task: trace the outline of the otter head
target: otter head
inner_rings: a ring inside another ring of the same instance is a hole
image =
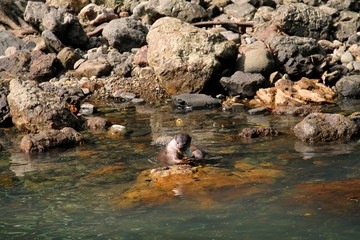
[[[178,150],[182,152],[187,150],[190,146],[191,142],[191,137],[187,134],[181,133],[179,133],[175,135],[174,139],[176,142],[176,146]]]

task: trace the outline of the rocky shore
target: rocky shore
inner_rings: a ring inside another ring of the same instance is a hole
[[[19,132],[31,134],[23,142],[32,140],[35,147],[26,148],[25,152],[40,151],[72,141],[74,134],[78,143],[81,138],[71,131],[57,132],[65,127],[77,130],[107,128],[112,124],[105,119],[90,118],[98,100],[129,102],[133,104],[152,104],[157,107],[172,97],[174,107],[190,110],[200,108],[221,107],[228,112],[242,103],[251,113],[289,114],[307,117],[294,128],[294,135],[304,142],[322,142],[352,139],[359,134],[357,115],[351,117],[321,113],[320,104],[334,104],[342,98],[358,98],[360,94],[360,32],[360,4],[354,0],[209,0],[199,1],[151,0],[147,1],[109,0],[40,0],[36,1],[18,0],[0,2],[0,68],[1,102],[0,123],[2,127],[15,126]],[[47,142],[56,139],[45,146],[38,146],[42,142]],[[262,136],[261,130],[251,130]]]

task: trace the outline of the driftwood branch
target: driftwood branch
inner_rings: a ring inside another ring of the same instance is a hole
[[[229,20],[227,21],[208,21],[193,23],[194,26],[205,26],[218,25],[222,25],[229,24],[238,25],[240,27],[253,27],[254,25],[254,23],[252,21],[248,22],[233,21]]]
[[[239,32],[244,34],[247,27],[252,27],[254,26],[254,22],[251,21],[247,22],[234,21],[228,20],[229,21],[224,20],[226,21],[208,21],[193,23],[194,26],[203,27],[215,25],[224,25],[224,27],[231,25],[233,26],[235,25],[239,28]]]

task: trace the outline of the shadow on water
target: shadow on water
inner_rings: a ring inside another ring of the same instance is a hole
[[[167,106],[157,109],[142,106],[128,107],[117,106],[99,108],[99,113],[114,123],[124,125],[132,132],[126,137],[113,137],[104,132],[89,133],[81,132],[88,139],[85,145],[67,149],[55,149],[48,152],[29,156],[18,151],[18,140],[11,130],[2,135],[5,148],[0,154],[0,239],[6,239],[266,239],[357,239],[360,235],[360,180],[359,144],[355,142],[338,144],[306,145],[295,139],[291,129],[301,118],[285,116],[259,116],[249,115],[244,112],[223,112],[219,110],[203,110],[185,113],[174,111]],[[149,206],[145,203],[129,208],[121,208],[112,202],[133,187],[141,173],[158,166],[153,162],[160,146],[153,144],[160,136],[170,136],[180,131],[188,132],[193,138],[193,142],[207,151],[209,155],[204,171],[209,168],[221,169],[222,173],[212,184],[223,183],[228,175],[242,181],[245,173],[248,180],[242,185],[225,184],[218,188],[212,188],[204,195],[203,189],[188,196],[174,193],[169,202]],[[274,127],[283,134],[273,138],[244,141],[235,136],[245,127]],[[264,180],[262,173],[274,169],[282,174],[270,181]],[[344,112],[357,111],[348,104],[342,104]]]

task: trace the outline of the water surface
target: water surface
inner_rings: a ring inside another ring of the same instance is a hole
[[[168,106],[157,108],[142,106],[133,107],[122,104],[99,107],[99,115],[105,116],[114,123],[125,125],[131,132],[125,137],[110,136],[105,132],[81,132],[88,139],[84,145],[65,149],[55,149],[48,152],[30,156],[19,152],[18,145],[20,137],[16,137],[14,129],[3,129],[1,140],[5,150],[0,152],[0,239],[330,239],[360,239],[360,198],[359,194],[360,164],[360,150],[358,142],[312,145],[306,145],[296,140],[292,133],[292,128],[302,118],[289,116],[259,116],[249,115],[241,109],[231,112],[224,112],[219,109],[184,112],[173,110]],[[160,146],[152,144],[159,137],[174,134],[179,131],[185,131],[193,137],[193,142],[210,153],[207,165],[234,171],[236,163],[243,163],[261,167],[275,167],[285,174],[266,185],[254,184],[260,191],[250,194],[246,192],[248,188],[219,189],[214,195],[216,206],[198,205],[194,199],[174,195],[174,200],[168,203],[151,206],[144,204],[130,208],[120,208],[112,201],[128,190],[142,171],[156,167],[154,160]],[[245,127],[274,127],[284,134],[277,137],[244,141],[233,137]],[[346,114],[360,110],[356,102],[343,102],[334,110]],[[331,186],[334,191],[323,191],[322,186]]]

